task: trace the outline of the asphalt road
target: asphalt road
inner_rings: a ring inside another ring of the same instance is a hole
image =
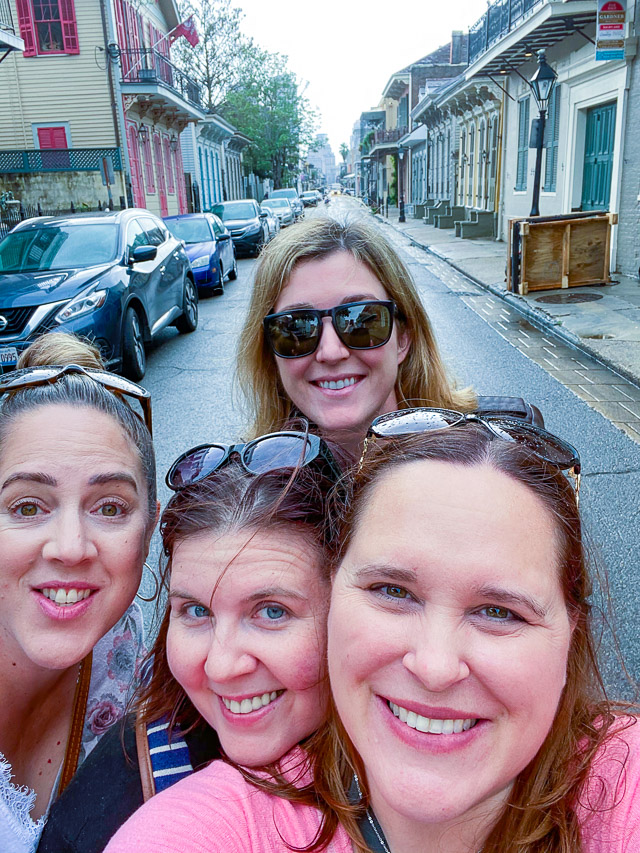
[[[429,270],[426,256],[410,246],[405,237],[392,237],[409,266],[431,318],[447,363],[460,384],[471,384],[481,394],[510,394],[523,396],[542,410],[548,428],[574,444],[580,451],[583,464],[581,503],[593,559],[600,572],[606,572],[613,607],[611,616],[601,617],[601,608],[596,604],[597,624],[604,624],[601,657],[608,686],[615,695],[629,699],[633,696],[608,626],[612,618],[628,672],[640,681],[640,591],[638,585],[637,551],[640,527],[640,446],[503,338],[453,290]],[[224,295],[200,302],[200,325],[195,333],[181,337],[173,328],[163,333],[162,341],[151,350],[144,384],[152,394],[161,501],[164,505],[170,493],[163,483],[164,474],[175,457],[190,446],[210,440],[229,442],[241,439],[245,420],[234,380],[235,348],[249,296],[254,260],[240,260],[238,281],[227,283]],[[354,201],[338,199],[331,202],[330,211],[338,215],[357,206]],[[158,548],[156,536],[149,563],[157,566]],[[153,591],[153,582],[146,576],[143,590]]]

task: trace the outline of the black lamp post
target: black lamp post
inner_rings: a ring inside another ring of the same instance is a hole
[[[530,81],[530,85],[539,109],[539,117],[536,127],[534,128],[535,136],[536,159],[532,199],[531,216],[539,216],[539,208],[542,153],[544,142],[544,134],[548,104],[557,80],[557,73],[547,64],[545,51],[541,49],[538,53],[538,67]]]
[[[398,190],[399,212],[399,223],[406,223],[405,213],[404,190],[404,172],[403,163],[406,150],[403,146],[398,146]]]

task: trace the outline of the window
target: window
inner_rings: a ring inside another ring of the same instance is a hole
[[[516,176],[515,191],[526,191],[527,187],[528,156],[529,130],[529,120],[530,98],[526,96],[519,101],[518,142]]]
[[[169,136],[165,134],[163,137],[163,147],[165,166],[165,171],[167,182],[167,191],[171,194],[175,193],[175,189],[174,176],[171,156],[170,141]]]
[[[16,0],[16,4],[20,33],[25,43],[24,57],[52,54],[79,54],[79,46],[74,5],[73,0]]]
[[[64,149],[68,147],[67,142],[66,128],[63,126],[54,126],[50,127],[36,127],[38,144],[40,149]]]
[[[127,231],[126,246],[129,257],[134,249],[140,246],[147,245],[147,235],[141,226],[138,221],[134,220],[129,226]]]
[[[558,157],[559,127],[560,103],[559,97],[560,85],[555,86],[549,105],[548,114],[545,127],[545,139],[544,143],[546,148],[545,170],[543,190],[546,192],[555,192],[556,188]]]
[[[166,236],[164,231],[159,222],[149,217],[141,217],[138,221],[145,230],[146,238],[145,245],[158,246],[165,242]]]

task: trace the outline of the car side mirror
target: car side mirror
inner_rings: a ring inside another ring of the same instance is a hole
[[[265,219],[268,218],[268,214],[265,212],[260,212],[259,214],[259,218],[261,219]]]
[[[230,240],[230,235],[228,234],[221,234],[216,237],[218,242],[226,241]]]
[[[157,247],[148,245],[142,245],[133,249],[129,256],[129,265],[142,262],[151,261],[155,259],[157,255]]]

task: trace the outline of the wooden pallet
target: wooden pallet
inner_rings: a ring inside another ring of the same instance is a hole
[[[535,217],[509,220],[509,234],[507,272],[507,289],[513,290],[511,262],[512,232],[514,222],[520,221],[520,270],[518,292],[523,295],[531,291],[565,288],[607,283],[611,282],[610,269],[611,227],[618,223],[618,214],[605,212],[594,216],[563,218],[537,222]]]

